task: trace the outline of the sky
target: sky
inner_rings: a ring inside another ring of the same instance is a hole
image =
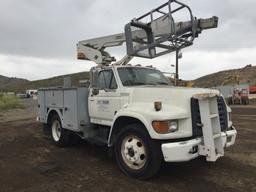
[[[20,0],[0,0],[0,75],[23,78],[31,80],[36,80],[66,74],[84,71],[88,71],[95,63],[88,61],[78,61],[76,58],[76,45],[77,41],[124,32],[124,25],[132,19],[141,15],[168,1],[166,0],[104,0]],[[180,61],[179,73],[182,79],[190,80],[208,74],[222,70],[234,68],[239,68],[249,64],[256,65],[256,14],[255,10],[256,4],[256,0],[180,0],[190,6],[194,15],[198,18],[207,18],[215,15],[219,17],[219,24],[218,28],[204,31],[199,38],[194,41],[194,45],[188,48],[182,49],[183,57]],[[175,63],[174,53],[153,59],[144,59],[136,58],[132,60],[132,64],[152,65],[162,71],[169,72],[174,72],[174,68],[170,65]],[[124,47],[110,49],[112,55],[119,59],[126,54]]]

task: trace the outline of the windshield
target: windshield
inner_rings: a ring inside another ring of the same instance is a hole
[[[159,71],[154,69],[145,68],[125,67],[123,68],[118,68],[118,70],[119,76],[122,82],[123,86],[128,86],[147,85],[170,85],[170,81]]]

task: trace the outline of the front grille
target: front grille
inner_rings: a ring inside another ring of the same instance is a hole
[[[192,98],[191,99],[191,109],[192,125],[192,135],[196,137],[198,136],[202,136],[202,126],[200,126],[201,124],[201,119],[199,105],[198,99]]]
[[[228,123],[227,112],[227,108],[223,97],[217,97],[218,108],[219,114],[220,125],[221,127],[221,131],[226,131],[228,128]]]
[[[191,109],[192,125],[192,129],[193,137],[203,136],[202,130],[202,128],[201,117],[200,112],[198,99],[192,98],[191,99]],[[227,108],[224,100],[223,97],[217,97],[217,101],[218,107],[220,124],[221,128],[221,131],[226,131],[228,127],[227,112]]]

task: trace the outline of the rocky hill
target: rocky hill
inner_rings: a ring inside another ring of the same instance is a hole
[[[78,73],[70,74],[54,77],[47,79],[40,80],[28,82],[26,85],[26,89],[36,89],[46,87],[50,87],[63,86],[63,82],[65,77],[71,77],[72,85],[73,86],[78,86],[80,80],[84,80],[89,79],[89,72],[82,72]]]
[[[34,81],[30,81],[23,79],[14,78],[10,78],[2,76],[0,76],[0,93],[1,91],[6,92],[11,91],[19,93],[23,93],[28,89],[36,89],[46,87],[50,87],[63,86],[63,78],[66,77],[70,76],[72,81],[72,85],[75,86],[76,86],[79,84],[79,80],[89,79],[89,72],[80,72],[82,73],[77,73],[59,76],[54,77],[47,79],[38,80]]]
[[[244,83],[248,83],[252,85],[256,85],[256,66],[248,65],[242,68],[229,70],[222,71],[204,76],[192,81],[194,83],[192,83],[194,87],[214,87],[222,85],[235,84],[240,83],[238,84]]]
[[[7,92],[8,91],[12,91],[24,86],[28,83],[30,82],[28,80],[14,77],[9,77],[1,76],[0,74],[0,92],[3,91]]]
[[[233,84],[242,83],[249,83],[256,86],[256,66],[248,65],[239,69],[235,69],[222,71],[212,74],[207,75],[191,81],[182,81],[181,86],[206,87],[215,87],[221,85]],[[44,87],[54,87],[63,85],[63,78],[69,76],[71,77],[73,86],[77,86],[79,84],[79,80],[89,79],[89,72],[81,72],[79,73],[71,74],[60,76],[54,77],[47,79],[40,80],[34,81],[30,81],[23,79],[15,78],[11,78],[0,76],[0,92],[4,91],[25,92],[26,89],[36,89]]]

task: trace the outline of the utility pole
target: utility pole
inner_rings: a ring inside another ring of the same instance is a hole
[[[176,64],[175,71],[176,69],[175,76],[175,86],[177,86],[178,78],[179,80],[179,75],[178,71],[179,67],[178,64],[179,66],[179,49],[176,49]]]

